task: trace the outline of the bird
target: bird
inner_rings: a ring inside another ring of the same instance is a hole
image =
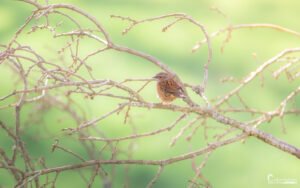
[[[153,78],[157,80],[157,92],[158,96],[161,100],[163,104],[169,104],[177,98],[185,98],[186,96],[185,91],[183,88],[182,84],[172,75],[168,73],[164,72],[158,72]]]

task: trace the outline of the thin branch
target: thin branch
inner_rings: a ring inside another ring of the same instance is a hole
[[[92,160],[77,164],[60,166],[36,171],[26,174],[26,178],[34,175],[37,173],[41,173],[39,174],[43,175],[55,172],[59,172],[81,168],[83,168],[96,165],[100,165],[115,164],[120,165],[127,164],[134,165],[138,164],[142,165],[146,165],[163,166],[172,164],[181,161],[193,158],[200,155],[204,154],[214,149],[233,143],[238,141],[246,137],[248,135],[242,134],[239,135],[234,137],[223,141],[211,143],[208,146],[196,151],[163,160]]]
[[[124,137],[116,138],[102,138],[89,136],[89,137],[80,138],[80,139],[85,140],[101,141],[110,142],[116,142],[133,139],[139,138],[156,135],[163,132],[167,131],[171,131],[180,121],[186,117],[186,114],[183,114],[178,118],[170,125],[164,128],[163,128],[153,131],[146,133],[136,134]]]
[[[164,168],[163,166],[159,166],[159,168],[156,174],[150,182],[148,183],[147,188],[151,188],[156,182],[161,174]]]

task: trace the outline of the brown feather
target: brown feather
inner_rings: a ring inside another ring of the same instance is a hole
[[[156,78],[158,80],[157,85],[157,92],[160,99],[165,103],[169,103],[173,101],[174,99],[179,98],[183,98],[186,96],[184,90],[180,84],[173,78],[168,74],[163,72],[159,73],[153,78]]]

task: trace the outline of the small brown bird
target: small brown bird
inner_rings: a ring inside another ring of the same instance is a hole
[[[175,81],[177,80],[173,76],[169,74],[164,72],[159,72],[161,73],[156,74],[153,78],[157,79],[157,92],[159,97],[164,104],[168,104],[170,103],[177,98],[185,98],[186,96],[185,92],[180,83],[181,82]]]

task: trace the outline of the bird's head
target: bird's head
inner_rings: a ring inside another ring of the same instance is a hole
[[[169,78],[169,74],[164,72],[161,72],[157,74],[152,78],[154,78],[158,80],[164,80]]]

